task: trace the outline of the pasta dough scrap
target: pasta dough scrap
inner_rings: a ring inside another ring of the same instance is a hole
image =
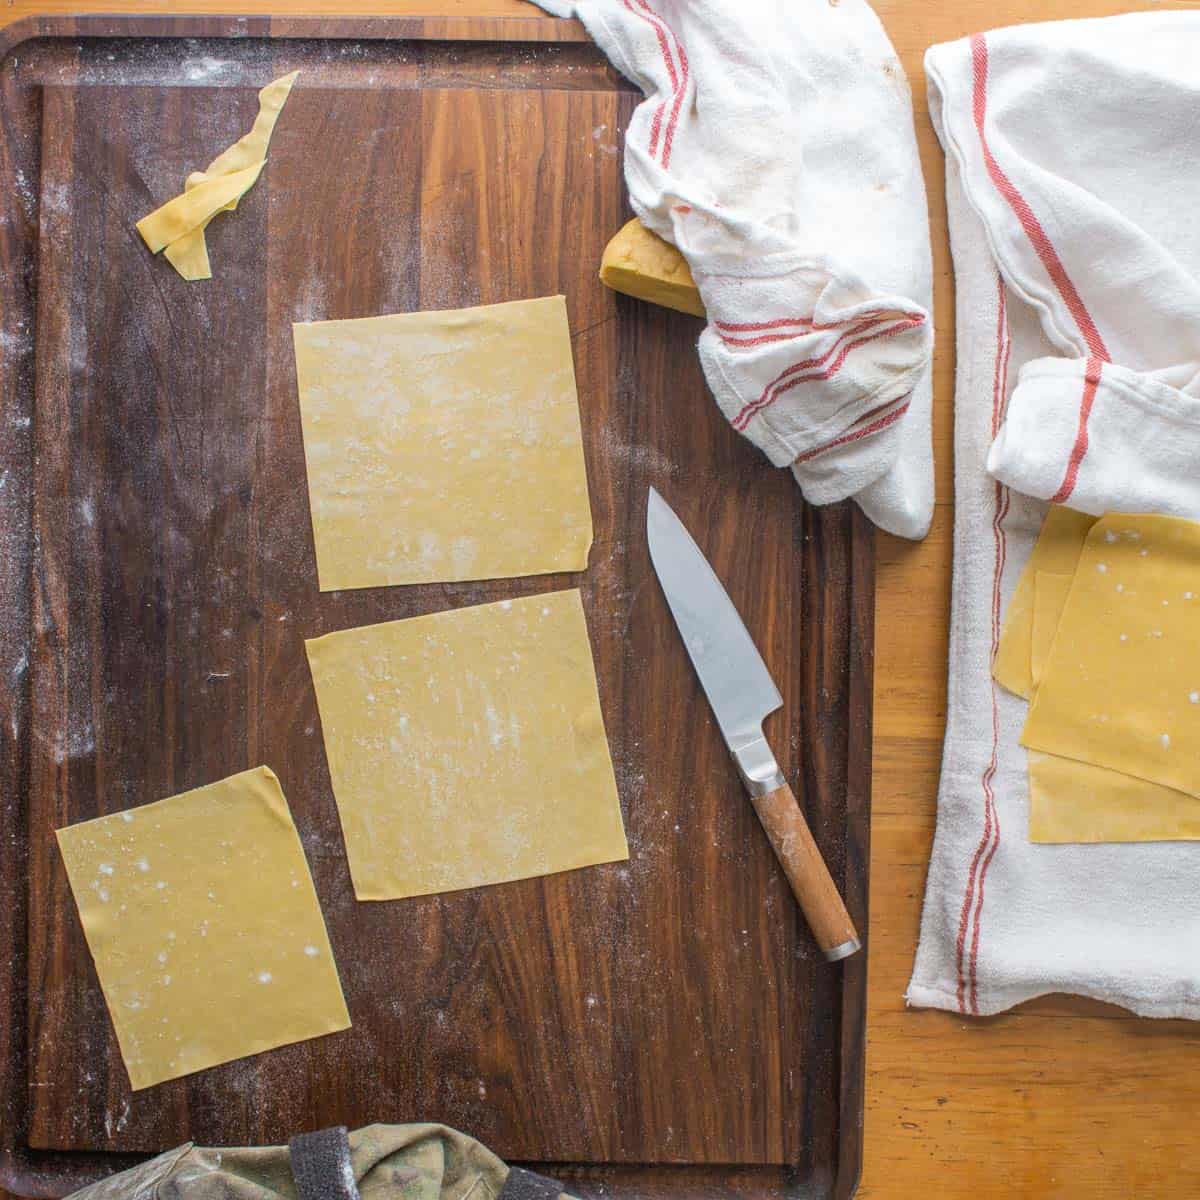
[[[1035,582],[1038,572],[1071,575],[1074,570],[1089,530],[1096,520],[1092,516],[1053,504],[1048,511],[1041,531],[1007,606],[1001,636],[993,666],[993,678],[1008,690],[1028,700],[1034,692],[1031,671],[1032,633]]]
[[[600,707],[580,592],[573,590],[460,609],[333,633],[306,643],[318,702],[330,774],[342,824],[355,891],[360,901],[400,898],[516,880],[629,857]]]
[[[207,223],[216,213],[225,209],[232,202],[236,202],[256,180],[264,164],[259,163],[233,174],[209,180],[194,189],[174,198],[138,222],[137,228],[148,248],[156,253],[191,231]]]
[[[163,250],[166,258],[184,279],[193,281],[212,278],[204,231],[217,212],[236,210],[239,200],[257,179],[265,163],[266,153],[275,124],[299,72],[294,71],[273,81],[258,92],[259,111],[250,131],[214,159],[205,170],[191,173],[185,180],[185,192],[138,222],[137,229],[152,252]]]
[[[1200,762],[1195,754],[1200,732],[1200,524],[1176,517],[1110,514],[1097,522],[1088,535],[1039,687],[1031,704],[1022,739],[1026,747],[1113,770],[1200,797]]]
[[[484,579],[584,570],[593,536],[565,299],[557,296],[474,308],[300,324],[293,326],[298,386],[319,585],[322,591],[401,584]]]
[[[267,767],[260,767],[171,798],[61,829],[56,833],[71,887],[134,1091],[257,1052],[348,1028],[350,1023],[328,937],[303,850],[277,778]]]
[[[603,253],[599,275],[602,282],[612,290],[680,311],[703,317],[706,311],[686,261],[677,248],[648,229],[635,217],[626,223],[607,244]]]

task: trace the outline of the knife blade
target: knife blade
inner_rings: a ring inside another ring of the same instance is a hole
[[[650,557],[676,625],[734,762],[797,898],[826,957],[835,962],[860,950],[859,938],[793,794],[763,734],[762,723],[767,716],[782,706],[783,700],[740,615],[701,550],[663,497],[651,486],[647,506],[647,537]]]

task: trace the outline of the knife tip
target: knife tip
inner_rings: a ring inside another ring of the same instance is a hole
[[[647,530],[649,531],[655,517],[656,512],[661,513],[667,506],[659,492],[651,485],[648,489],[647,514]]]

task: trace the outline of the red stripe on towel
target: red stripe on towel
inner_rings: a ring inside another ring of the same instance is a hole
[[[904,332],[921,323],[922,318],[910,318],[871,333],[865,332],[887,321],[885,317],[861,322],[841,334],[825,354],[790,365],[770,382],[757,400],[745,404],[732,421],[734,428],[743,432],[752,417],[772,404],[789,390],[806,382],[828,380],[837,374],[852,351],[875,340],[888,338]],[[813,367],[821,367],[819,371],[803,375],[799,373]],[[866,334],[842,345],[845,339],[859,333]],[[840,345],[840,352],[830,361]]]
[[[1110,357],[1104,342],[1087,308],[1071,280],[1061,259],[1035,213],[994,157],[987,142],[985,125],[987,96],[988,50],[985,35],[977,34],[970,37],[973,71],[973,113],[985,166],[992,181],[1012,209],[1075,321],[1091,355],[1109,362]]]
[[[900,398],[902,402],[898,407],[892,407],[897,402],[890,402],[868,413],[848,431],[839,437],[823,445],[805,452],[796,458],[793,465],[802,464],[832,449],[864,439],[889,427],[904,416],[910,406],[911,392]],[[873,421],[870,418],[892,406],[891,411]],[[871,424],[863,425],[863,421],[870,421]]]
[[[792,326],[801,326],[805,329],[814,328],[814,323],[812,317],[797,317],[795,318],[780,318],[766,322],[732,323],[718,321],[713,323],[718,329],[733,333],[755,332],[763,330],[769,330]],[[873,312],[861,314],[867,316],[877,315]]]
[[[668,42],[666,25],[643,0],[636,0],[623,0],[624,6],[633,14],[642,17],[655,31],[661,54],[667,69],[673,92],[678,89],[678,77]],[[652,119],[648,149],[652,157],[657,157],[662,123],[668,99],[664,98],[659,104]]]
[[[1064,504],[1072,493],[1076,484],[1080,467],[1088,449],[1088,423],[1103,369],[1103,361],[1095,356],[1087,359],[1083,392],[1080,404],[1076,437],[1060,489],[1051,498],[1052,503]]]
[[[734,323],[718,321],[711,322],[722,341],[732,346],[752,346],[763,343],[794,338],[811,331],[818,332],[828,331],[846,325],[846,321],[824,323],[816,321],[813,317],[796,317],[792,318],[781,318],[764,322]],[[922,324],[925,318],[921,314],[889,309],[872,309],[856,314],[854,320],[886,316],[902,317]],[[747,339],[725,335],[760,334],[764,336]],[[768,331],[784,329],[791,331],[777,334]]]
[[[977,967],[986,875],[1000,842],[1000,828],[992,785],[998,765],[999,715],[995,681],[990,679],[992,711],[992,741],[990,757],[981,779],[984,807],[983,829],[970,864],[960,917],[956,946],[957,970],[957,999],[960,1012],[978,1013],[977,986]],[[993,578],[989,670],[998,650],[1001,626],[1001,587],[1007,549],[1003,523],[1009,509],[1010,499],[1009,490],[996,482],[992,527],[995,550]],[[1011,343],[1007,324],[1006,295],[1002,278],[998,276],[996,352],[993,382],[992,432],[994,438],[1001,422],[1007,389],[1007,370]]]
[[[682,104],[689,81],[689,63],[683,44],[672,28],[663,20],[673,42],[678,59],[680,71],[680,79],[674,87],[674,96],[671,113],[667,126],[663,144],[662,163],[664,169],[669,168],[674,139]],[[645,0],[636,1],[646,7]]]
[[[668,23],[646,0],[622,0],[626,9],[648,22],[655,31],[662,57],[667,69],[672,94],[660,102],[652,119],[648,148],[652,157],[658,157],[664,169],[669,167],[675,134],[682,105],[689,81],[689,64],[682,42]],[[663,121],[669,103],[671,109],[664,134]],[[661,155],[659,151],[660,135],[662,139]]]

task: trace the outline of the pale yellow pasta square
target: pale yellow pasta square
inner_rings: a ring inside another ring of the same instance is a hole
[[[1030,751],[1029,756],[1029,840],[1036,843],[1090,843],[1177,840],[1200,840],[1200,799],[1132,776],[1066,758]]]
[[[567,314],[562,296],[458,310],[434,311],[293,325],[296,366],[319,585],[321,590],[507,577],[584,570],[593,535]]]
[[[1095,521],[1095,517],[1057,505],[1051,505],[1047,512],[1042,528],[1005,609],[1001,638],[993,664],[993,678],[1008,690],[1026,699],[1031,699],[1034,689],[1031,668],[1031,646],[1035,599],[1035,580],[1040,572],[1072,575],[1089,530]]]
[[[629,857],[579,592],[574,590],[454,610],[330,634],[307,643],[333,788],[339,810],[356,894],[362,900],[398,898],[511,881]]]
[[[328,937],[303,850],[276,776],[262,766],[164,800],[60,829],[57,834],[73,894],[134,1090],[264,1050],[348,1028],[350,1023]]]
[[[1035,690],[1040,683],[1072,582],[1072,575],[1040,571],[1036,573],[1031,631],[1031,675],[1032,685]]]
[[[1110,514],[1094,524],[1087,537],[1021,738],[1027,748],[1102,767],[1200,798],[1200,762],[1195,751],[1200,743],[1200,524],[1176,517]]]

